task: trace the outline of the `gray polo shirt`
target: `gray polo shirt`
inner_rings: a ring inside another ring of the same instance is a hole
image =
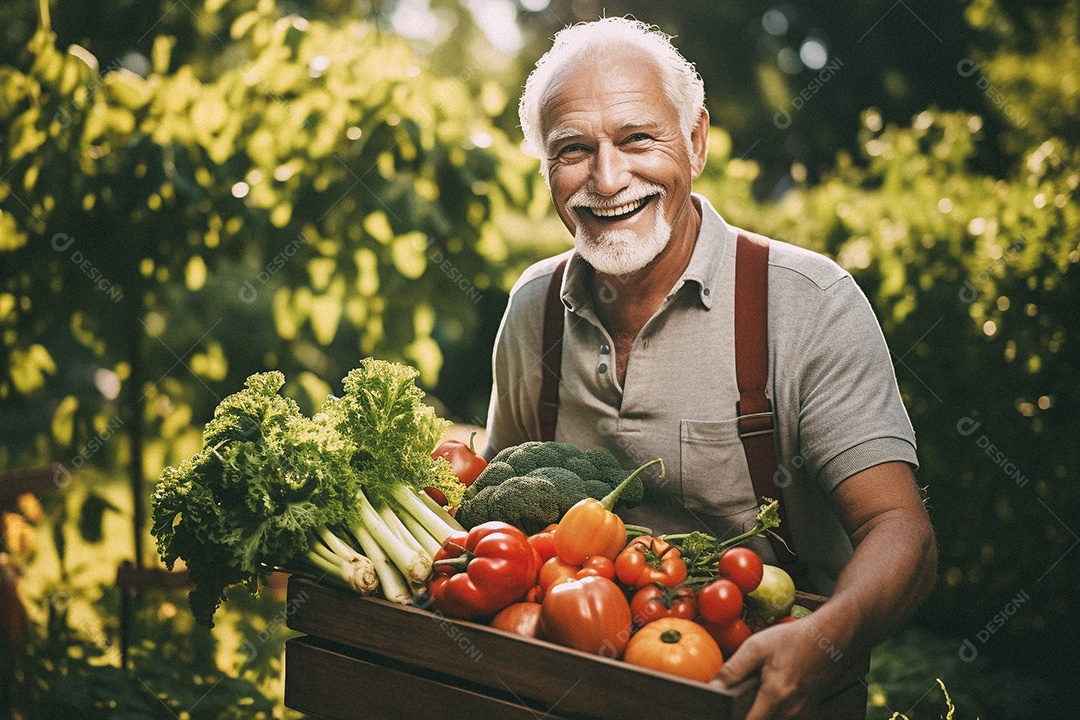
[[[734,364],[733,302],[736,229],[728,225],[702,196],[694,194],[704,219],[687,269],[633,343],[623,388],[616,379],[613,341],[598,318],[589,286],[592,270],[575,252],[544,260],[526,270],[513,289],[494,349],[494,383],[488,419],[488,457],[504,447],[539,438],[538,404],[544,299],[552,271],[560,258],[570,256],[561,295],[566,311],[556,440],[586,448],[607,447],[628,470],[658,456],[664,460],[666,475],[648,474],[646,500],[640,507],[619,512],[627,521],[648,526],[658,533],[701,530],[722,538],[752,526],[757,504],[736,426],[737,387]],[[793,543],[811,590],[828,594],[853,549],[830,504],[830,491],[854,473],[890,460],[917,464],[913,430],[899,395],[889,352],[870,305],[850,275],[827,257],[783,242],[771,241],[769,268],[769,394],[777,410],[778,484],[782,487]],[[619,302],[618,284],[598,287],[597,302]],[[770,546],[763,540],[751,545],[768,561],[774,560]]]

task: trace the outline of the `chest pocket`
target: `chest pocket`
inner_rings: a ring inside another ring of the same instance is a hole
[[[718,421],[681,420],[680,437],[680,469],[683,505],[691,510],[711,516],[736,521],[735,516],[749,514],[751,524],[756,513],[757,503],[750,478],[743,447],[738,435],[737,419]]]

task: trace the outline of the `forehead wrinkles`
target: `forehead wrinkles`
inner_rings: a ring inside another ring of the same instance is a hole
[[[552,130],[574,120],[611,121],[621,122],[627,119],[626,113],[660,122],[668,113],[677,118],[677,113],[663,89],[663,79],[659,69],[650,63],[644,63],[623,51],[603,59],[599,65],[572,61],[555,73],[541,101],[541,129],[546,142]]]

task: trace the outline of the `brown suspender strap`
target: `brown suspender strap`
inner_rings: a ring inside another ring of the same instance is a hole
[[[778,530],[787,545],[770,535],[769,539],[779,564],[788,568],[795,560],[789,550],[791,537],[780,487],[774,482],[778,467],[774,442],[774,418],[772,404],[766,393],[768,373],[768,270],[769,248],[768,240],[740,233],[737,240],[734,305],[735,359],[739,399],[736,409],[739,434],[742,441],[754,490],[759,502],[766,497],[778,500],[781,524]]]
[[[553,441],[557,422],[558,404],[558,394],[561,372],[562,344],[564,321],[564,308],[561,298],[562,281],[567,260],[563,258],[556,267],[550,279],[545,301],[541,362],[542,378],[538,411],[542,441]]]

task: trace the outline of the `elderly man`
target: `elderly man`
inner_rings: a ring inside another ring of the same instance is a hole
[[[911,469],[917,464],[913,433],[897,389],[890,358],[873,313],[849,274],[820,255],[780,242],[762,240],[768,300],[739,312],[767,319],[767,348],[761,338],[761,398],[765,404],[742,420],[766,420],[761,433],[740,422],[736,404],[747,399],[735,356],[754,339],[753,320],[734,321],[734,307],[756,304],[736,276],[737,237],[744,232],[727,224],[690,185],[704,170],[709,123],[701,78],[664,35],[634,20],[608,18],[562,30],[527,82],[519,109],[526,142],[538,154],[557,214],[575,238],[573,251],[530,267],[515,286],[496,343],[486,456],[513,444],[550,437],[585,447],[606,447],[630,468],[651,457],[663,457],[668,472],[647,481],[646,502],[624,516],[661,532],[700,530],[724,537],[752,523],[759,496],[750,478],[754,455],[741,441],[749,436],[766,437],[772,496],[781,496],[796,572],[805,589],[831,595],[829,601],[806,619],[757,632],[725,663],[718,677],[730,685],[758,672],[762,681],[749,720],[791,717],[820,695],[837,651],[850,656],[881,640],[906,620],[931,587],[937,570],[933,534]],[[554,363],[544,337],[545,300],[551,287],[559,319]],[[558,372],[554,392],[542,398],[544,351]],[[777,561],[767,543],[756,546],[767,561]],[[821,638],[828,640],[831,657],[822,651]],[[752,326],[748,334],[735,328],[740,322]]]

